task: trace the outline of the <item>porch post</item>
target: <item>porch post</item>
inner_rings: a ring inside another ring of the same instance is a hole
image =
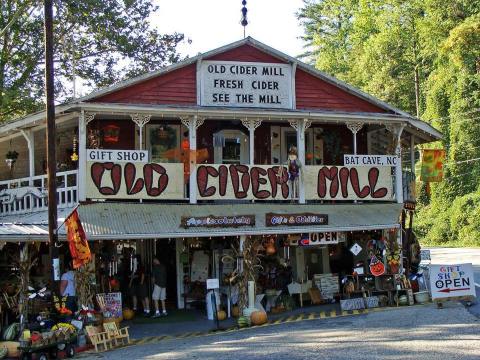
[[[151,115],[143,114],[135,113],[137,114],[132,114],[131,117],[132,121],[139,127],[139,150],[143,150],[143,127],[150,121],[151,117]]]
[[[289,122],[292,127],[297,131],[297,155],[302,167],[305,166],[305,131],[309,128],[311,124],[311,120],[307,119],[297,119],[295,120],[290,120]],[[304,204],[306,203],[305,198],[305,194],[304,173],[303,168],[300,173],[299,192],[299,203]]]
[[[196,151],[197,145],[196,132],[198,128],[204,123],[204,119],[195,115],[192,117],[184,117],[180,118],[181,122],[189,129],[189,147],[190,151],[189,158],[189,168],[190,172],[189,191],[189,199],[191,204],[197,204],[197,192],[196,169]]]
[[[252,167],[254,164],[254,135],[255,129],[261,125],[262,121],[263,120],[255,119],[250,119],[246,118],[242,120],[242,124],[249,130],[249,163]]]
[[[21,132],[27,142],[29,155],[29,186],[33,186],[33,176],[35,176],[35,166],[34,145],[35,147],[34,138],[34,134],[32,130],[21,130]]]
[[[348,129],[352,132],[353,136],[353,147],[354,153],[356,156],[357,152],[357,134],[361,129],[363,126],[363,124],[359,122],[348,122],[346,125]]]
[[[386,129],[391,132],[395,139],[396,143],[395,155],[399,158],[395,167],[395,191],[396,195],[397,203],[402,203],[402,205],[404,201],[403,196],[403,186],[401,156],[402,156],[401,149],[401,137],[405,124],[398,124],[393,125],[386,125]]]
[[[87,161],[86,157],[87,141],[87,126],[95,117],[96,113],[87,113],[82,109],[80,114],[79,123],[79,138],[78,149],[79,155],[78,168],[77,179],[78,197],[78,201],[86,201],[86,185],[85,181],[86,177],[86,165]]]
[[[414,177],[415,175],[415,136],[413,135],[411,135],[410,142],[410,154],[411,170]]]

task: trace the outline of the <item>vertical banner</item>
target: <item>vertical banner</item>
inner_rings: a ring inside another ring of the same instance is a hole
[[[426,182],[438,182],[442,181],[444,172],[443,170],[443,166],[445,159],[445,150],[441,149],[422,149],[421,164],[421,169],[420,180]]]
[[[76,208],[67,218],[65,221],[65,224],[67,232],[67,239],[69,243],[69,249],[72,257],[74,269],[77,269],[91,260],[91,254],[84,230],[79,218],[78,213]]]

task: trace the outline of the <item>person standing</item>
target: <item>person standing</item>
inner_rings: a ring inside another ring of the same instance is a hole
[[[152,316],[155,317],[166,316],[167,314],[165,306],[166,294],[166,284],[167,280],[166,273],[166,268],[164,264],[160,262],[158,258],[153,258],[153,267],[152,271],[153,275],[154,287],[152,295],[152,299],[154,303],[155,309],[155,314]],[[162,307],[162,313],[160,313],[159,304],[160,300]]]
[[[138,297],[142,303],[143,307],[144,315],[148,316],[150,313],[149,299],[147,293],[147,287],[146,282],[145,269],[142,263],[140,255],[137,254],[135,257],[136,267],[132,271],[129,286],[131,290],[132,297],[133,303],[133,310],[137,312],[137,309]]]
[[[65,263],[65,272],[62,274],[60,284],[60,295],[63,297],[67,297],[65,307],[74,313],[78,310],[77,304],[76,291],[75,274],[72,268],[71,262]]]

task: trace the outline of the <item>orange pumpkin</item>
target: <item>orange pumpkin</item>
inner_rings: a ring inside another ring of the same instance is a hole
[[[128,308],[124,308],[122,312],[123,314],[123,318],[126,320],[132,320],[134,318],[135,314],[133,310]]]
[[[262,311],[254,311],[250,317],[252,326],[253,325],[261,325],[266,323],[267,321],[267,316],[266,312]]]
[[[375,257],[372,257],[372,258],[371,262],[369,266],[371,274],[375,276],[379,276],[385,273],[385,265]]]
[[[226,319],[226,312],[222,310],[218,310],[220,311],[217,311],[217,316],[218,320],[220,320],[221,321]]]

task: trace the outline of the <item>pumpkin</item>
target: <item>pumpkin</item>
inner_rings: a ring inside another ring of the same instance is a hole
[[[231,313],[233,317],[239,317],[240,313],[239,307],[237,306],[233,306],[231,310]]]
[[[266,323],[267,321],[267,316],[266,312],[262,311],[253,311],[250,317],[252,326],[253,325],[261,325]]]
[[[123,314],[123,318],[126,320],[132,320],[134,318],[135,314],[133,310],[128,308],[124,308],[122,312]]]
[[[248,317],[244,316],[240,316],[237,321],[238,325],[240,328],[247,327],[250,325],[250,322]]]
[[[221,321],[226,319],[226,312],[222,310],[218,310],[220,311],[217,311],[217,319]]]
[[[374,256],[371,259],[370,265],[369,266],[371,274],[375,276],[379,276],[385,273],[385,265]]]

